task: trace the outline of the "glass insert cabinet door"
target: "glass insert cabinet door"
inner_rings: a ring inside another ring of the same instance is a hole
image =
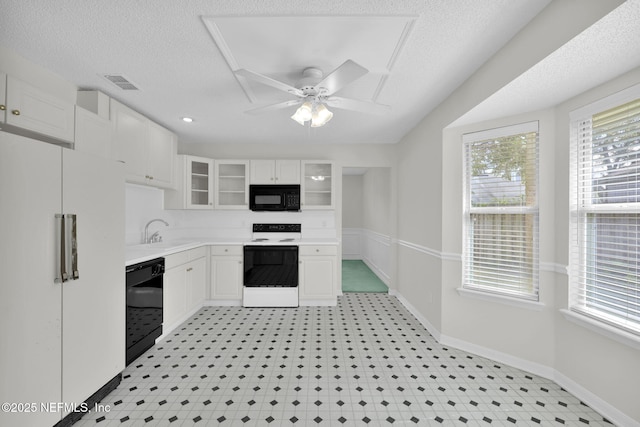
[[[217,190],[215,207],[218,209],[239,209],[248,208],[248,187],[249,161],[229,160],[218,160],[216,163],[217,174],[216,175],[216,186]]]
[[[302,209],[331,209],[334,207],[333,192],[334,194],[333,174],[334,168],[332,162],[319,162],[303,161],[302,166],[304,177],[303,176],[302,201]]]
[[[213,174],[214,164],[213,160],[194,158],[187,159],[187,183],[188,187],[187,196],[187,202],[188,208],[205,209],[213,209]]]

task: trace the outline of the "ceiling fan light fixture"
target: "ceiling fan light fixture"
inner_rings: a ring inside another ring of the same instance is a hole
[[[311,121],[311,127],[319,127],[323,126],[330,121],[334,114],[329,110],[328,110],[324,104],[320,104],[314,109]]]
[[[312,103],[307,101],[302,104],[291,117],[295,121],[304,126],[306,122],[312,119],[312,112],[313,108]]]

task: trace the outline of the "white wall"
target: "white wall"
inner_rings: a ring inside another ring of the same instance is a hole
[[[292,212],[254,212],[247,210],[163,210],[163,190],[132,184],[126,184],[126,244],[133,245],[141,243],[145,226],[149,220],[159,218],[169,222],[169,227],[159,222],[150,225],[149,232],[159,231],[164,240],[187,239],[197,240],[202,239],[239,238],[248,239],[251,235],[251,227],[253,223],[269,222],[298,223],[302,224],[303,237],[337,238],[334,212],[327,210]]]
[[[343,175],[343,184],[342,205],[343,209],[342,220],[343,228],[362,228],[363,224],[363,175],[360,174],[356,175]]]
[[[0,44],[0,71],[13,76],[55,96],[56,97],[67,102],[75,104],[76,102],[78,88],[51,71],[41,67],[4,47]]]
[[[625,412],[640,424],[640,405],[638,405],[640,393],[640,339],[635,348],[569,321],[555,310],[555,338],[556,342],[555,369],[563,376],[575,383],[575,387],[585,388]],[[569,141],[569,112],[636,84],[640,83],[640,67],[610,82],[567,101],[556,108],[556,142],[554,153],[556,161],[555,205],[556,224],[554,240],[557,265],[563,267],[569,264]],[[556,309],[568,308],[568,277],[564,268],[559,268],[560,272],[555,277]]]
[[[555,1],[438,107],[427,115],[399,145],[397,162],[398,206],[397,231],[397,288],[399,297],[441,342],[452,345],[520,367],[553,379],[620,425],[640,425],[640,407],[636,404],[640,391],[640,350],[568,321],[560,314],[559,309],[567,307],[567,278],[566,271],[568,244],[568,113],[574,105],[584,105],[591,99],[608,95],[607,90],[598,88],[555,108],[449,130],[448,125],[570,39],[619,3],[580,2],[580,16],[573,13],[578,5],[571,1]],[[518,123],[532,120],[540,120],[541,192],[540,209],[541,305],[518,305],[501,303],[494,299],[475,299],[457,293],[462,281],[462,149],[460,137],[464,132]],[[609,89],[640,81],[640,72],[636,71],[609,84]]]

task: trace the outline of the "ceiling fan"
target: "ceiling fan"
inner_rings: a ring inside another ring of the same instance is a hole
[[[236,69],[235,74],[289,93],[298,98],[245,111],[250,114],[257,114],[286,108],[302,104],[290,118],[304,126],[309,120],[311,127],[321,127],[332,118],[333,114],[326,106],[342,109],[374,114],[382,114],[390,110],[389,106],[372,102],[340,97],[333,95],[352,82],[368,73],[367,69],[351,60],[347,60],[328,75],[324,76],[323,72],[317,68],[306,68],[302,73],[302,78],[293,86],[258,73],[245,69]]]

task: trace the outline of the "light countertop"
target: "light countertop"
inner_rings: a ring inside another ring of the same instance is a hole
[[[153,259],[167,256],[176,253],[204,246],[215,245],[239,245],[252,244],[246,239],[232,239],[234,238],[218,239],[207,238],[199,240],[174,240],[166,242],[161,242],[149,244],[144,244],[125,246],[125,265],[128,266]],[[338,245],[338,240],[333,238],[303,238],[292,244],[299,245]]]

